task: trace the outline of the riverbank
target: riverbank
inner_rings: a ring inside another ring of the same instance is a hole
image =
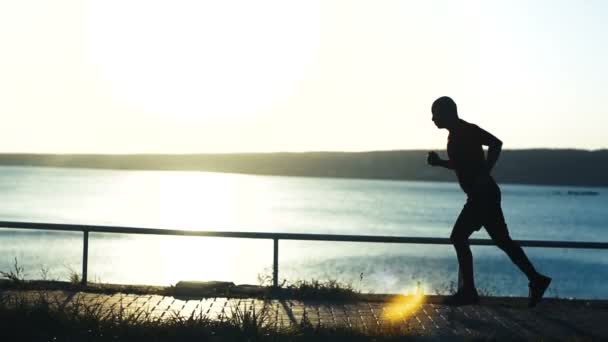
[[[198,171],[260,175],[336,178],[455,182],[455,177],[451,172],[429,167],[426,163],[427,150],[397,150],[393,151],[337,152],[265,153],[201,154],[6,154],[0,154],[0,166],[26,166],[128,170],[155,170]],[[499,183],[542,185],[550,185],[608,187],[608,150],[593,151],[570,149],[525,149],[523,150],[504,150],[493,173]]]

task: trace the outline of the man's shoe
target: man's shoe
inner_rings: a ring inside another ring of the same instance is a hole
[[[443,302],[444,305],[454,306],[458,306],[475,304],[479,304],[479,297],[477,292],[474,288],[473,290],[459,290],[453,295],[446,297]]]
[[[540,275],[538,279],[534,281],[529,283],[529,300],[528,307],[535,307],[542,298],[552,279],[546,276]]]

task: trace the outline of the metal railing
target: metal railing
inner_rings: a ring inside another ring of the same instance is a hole
[[[90,232],[101,233],[135,234],[154,235],[185,236],[263,239],[273,240],[273,286],[278,287],[278,272],[279,240],[327,241],[350,242],[385,243],[429,244],[440,245],[449,245],[453,244],[448,238],[414,237],[359,235],[308,234],[292,233],[242,232],[207,231],[159,229],[153,228],[142,228],[115,226],[87,225],[43,223],[0,221],[0,228],[59,231],[83,232],[82,284],[87,285],[88,259],[88,241]],[[579,242],[532,240],[516,240],[523,247],[558,248],[589,249],[608,249],[608,242]],[[471,245],[491,246],[496,244],[490,239],[469,239]]]

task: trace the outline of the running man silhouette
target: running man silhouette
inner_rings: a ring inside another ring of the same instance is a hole
[[[455,248],[462,278],[461,286],[455,294],[445,299],[445,304],[454,305],[476,304],[480,301],[474,282],[473,261],[468,239],[471,234],[484,226],[494,243],[507,254],[512,261],[529,279],[529,307],[533,307],[539,302],[552,279],[537,272],[519,245],[510,238],[501,207],[501,191],[490,173],[497,161],[502,147],[502,142],[493,135],[477,126],[460,119],[458,116],[456,103],[450,97],[440,97],[432,105],[432,120],[439,129],[447,129],[449,133],[447,147],[448,160],[441,159],[436,152],[429,152],[427,162],[432,166],[439,166],[454,170],[462,189],[467,194],[467,200],[453,228],[450,239]],[[488,146],[487,160],[482,145]]]

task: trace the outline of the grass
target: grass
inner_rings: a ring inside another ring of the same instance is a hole
[[[3,327],[0,331],[0,340],[7,341],[15,340],[24,341],[313,341],[363,341],[372,338],[377,341],[401,340],[408,333],[398,326],[387,326],[374,329],[334,328],[312,325],[308,320],[302,320],[302,324],[285,327],[278,327],[275,320],[270,319],[270,312],[264,309],[260,311],[232,308],[228,319],[214,320],[203,317],[193,317],[187,318],[175,316],[160,320],[145,314],[128,312],[122,308],[110,312],[104,311],[100,305],[88,304],[80,300],[64,308],[42,291],[38,297],[32,298],[5,296],[0,300],[0,321]]]
[[[271,306],[263,306],[260,310],[253,306],[247,309],[235,305],[227,307],[228,315],[221,317],[211,317],[199,316],[185,317],[174,314],[158,319],[149,311],[132,311],[117,305],[110,312],[107,306],[76,296],[67,301],[65,296],[56,297],[51,291],[11,291],[0,293],[0,341],[216,341],[397,341],[416,339],[424,339],[401,323],[376,325],[365,327],[330,327],[312,323],[305,313],[297,324],[280,327]]]
[[[313,279],[309,281],[303,280],[297,281],[291,284],[288,284],[277,290],[280,295],[296,299],[316,299],[349,300],[356,300],[361,299],[362,295],[359,291],[355,290],[350,284],[344,283],[331,279],[323,281]]]
[[[20,283],[24,281],[24,269],[23,267],[19,265],[18,260],[15,256],[14,261],[13,268],[8,270],[9,271],[0,271],[0,275],[6,278],[12,282],[15,283]]]
[[[258,274],[258,286],[249,286],[245,289],[240,286],[229,287],[221,289],[183,290],[174,286],[129,285],[101,283],[97,278],[96,282],[88,282],[86,286],[81,284],[81,275],[71,267],[65,266],[68,271],[66,280],[49,280],[49,269],[41,265],[40,272],[41,280],[24,280],[25,271],[15,258],[11,269],[7,271],[0,271],[0,275],[7,279],[0,279],[0,291],[4,289],[29,290],[60,290],[77,292],[78,291],[107,294],[123,293],[128,294],[152,294],[164,296],[171,296],[182,299],[212,297],[274,299],[319,300],[330,302],[335,301],[345,302],[354,301],[384,302],[393,298],[396,294],[385,294],[363,293],[351,284],[332,279],[322,280],[314,279],[289,282],[284,278],[277,288],[272,287],[272,276],[269,271]],[[434,296],[429,296],[429,301],[437,301],[434,297],[441,297],[446,294],[452,294],[456,292],[457,284],[454,280],[434,288]],[[499,291],[495,288],[478,288],[479,294],[483,297],[496,297]],[[551,293],[557,298],[557,290],[550,288]]]
[[[258,283],[260,284],[255,291],[239,292],[239,286],[219,290],[196,291],[192,294],[184,294],[174,286],[121,285],[96,282],[89,282],[83,286],[81,282],[81,274],[69,266],[65,266],[68,272],[66,280],[49,279],[50,270],[42,265],[40,271],[41,280],[25,280],[25,271],[15,258],[11,269],[7,271],[0,271],[0,275],[7,279],[0,279],[0,289],[35,290],[51,290],[82,291],[109,294],[119,293],[142,294],[154,294],[166,296],[194,297],[212,297],[253,298],[269,299],[274,298],[309,299],[315,299],[331,301],[351,301],[365,299],[369,299],[369,295],[364,295],[350,284],[345,283],[332,279],[322,281],[318,280],[300,280],[293,282],[284,281],[276,288],[272,287],[272,277],[265,273],[258,275]]]
[[[95,282],[88,282],[86,286],[81,284],[81,274],[72,267],[65,265],[67,271],[66,280],[49,279],[50,271],[48,267],[40,266],[40,280],[26,280],[24,268],[15,257],[12,268],[6,271],[0,270],[0,276],[7,279],[0,279],[0,291],[7,289],[28,290],[51,290],[78,291],[107,294],[123,293],[128,294],[152,294],[164,296],[172,296],[183,299],[209,297],[247,298],[270,299],[283,299],[336,301],[346,302],[354,301],[384,302],[393,298],[396,294],[385,294],[363,293],[350,283],[345,283],[334,279],[320,280],[316,279],[306,280],[298,280],[293,282],[283,279],[277,288],[272,287],[272,274],[269,268],[257,276],[259,286],[242,290],[240,286],[219,290],[196,290],[191,293],[185,293],[175,286],[129,285],[102,283],[97,278]],[[434,288],[434,296],[428,296],[429,301],[438,303],[445,294],[450,295],[455,293],[458,287],[456,281],[450,281]],[[479,294],[486,298],[499,296],[499,289],[493,286],[477,288]],[[558,290],[556,286],[549,287],[548,297],[559,299]]]
[[[68,276],[68,281],[48,280],[48,269],[41,267],[41,275],[44,280],[24,280],[24,271],[16,259],[12,269],[1,274],[8,279],[0,284],[0,321],[3,327],[0,331],[0,340],[105,341],[163,341],[167,340],[196,341],[353,341],[374,339],[384,341],[408,336],[402,327],[385,326],[381,328],[358,329],[342,327],[328,327],[312,324],[305,314],[300,323],[280,328],[268,309],[246,311],[238,307],[232,308],[229,315],[222,320],[197,317],[184,318],[177,315],[160,320],[141,312],[135,313],[119,308],[111,312],[104,311],[101,305],[90,304],[78,299],[64,307],[50,296],[50,290],[82,291],[104,293],[122,293],[174,295],[175,287],[156,287],[97,284],[90,283],[86,286],[81,285],[79,276],[73,269]],[[279,288],[265,286],[259,296],[265,299],[274,298],[337,300],[357,300],[363,295],[350,285],[334,280],[321,281],[317,280],[302,281],[290,283],[284,280]],[[41,291],[18,291],[11,294],[1,292],[8,289]],[[19,297],[28,292],[29,298]],[[31,298],[33,292],[37,297]]]
[[[320,280],[316,279],[306,280],[299,280],[292,282],[285,279],[275,288],[271,288],[272,280],[272,276],[269,269],[264,272],[257,275],[259,285],[267,288],[265,295],[266,298],[281,298],[285,297],[289,298],[305,300],[310,299],[318,299],[344,301],[359,300],[364,299],[365,295],[355,288],[352,284],[341,282],[335,279]]]

